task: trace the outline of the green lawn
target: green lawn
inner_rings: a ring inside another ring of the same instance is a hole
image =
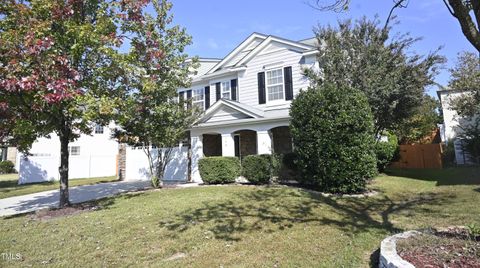
[[[34,193],[44,191],[58,189],[59,187],[59,182],[51,182],[37,183],[18,185],[18,174],[7,174],[3,175],[0,175],[0,199],[9,197],[22,195]],[[69,181],[69,186],[75,186],[100,183],[105,182],[115,181],[117,179],[114,175],[113,177],[105,177],[82,179],[73,179]]]
[[[78,266],[107,267],[116,266],[213,267],[369,267],[378,259],[377,252],[380,241],[387,235],[405,230],[433,226],[463,225],[475,222],[480,223],[480,168],[436,171],[402,172],[402,177],[383,175],[376,178],[370,187],[380,192],[377,196],[366,198],[350,198],[326,197],[299,189],[286,187],[218,186],[180,189],[168,189],[125,195],[100,201],[103,209],[45,221],[32,220],[28,215],[1,219],[0,252],[21,254],[22,260],[1,261],[0,266],[10,267],[49,264],[53,266]],[[168,259],[178,253],[184,253],[185,257],[174,260]],[[443,178],[444,172],[454,177]],[[401,171],[388,171],[393,174]]]

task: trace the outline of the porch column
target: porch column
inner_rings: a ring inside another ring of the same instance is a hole
[[[228,134],[221,134],[222,146],[222,156],[235,156],[235,147],[234,138],[232,134],[230,133],[226,133]]]
[[[199,182],[199,183],[203,182],[198,168],[198,164],[199,160],[203,157],[203,136],[200,134],[196,136],[191,136],[191,178],[193,182]]]
[[[272,152],[272,140],[269,132],[268,130],[262,131],[257,131],[257,153],[260,154],[271,154]]]

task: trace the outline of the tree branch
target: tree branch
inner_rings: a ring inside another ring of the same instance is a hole
[[[447,2],[447,0],[443,0],[444,3],[448,10],[452,16],[456,17],[456,16]]]
[[[470,9],[464,4],[462,0],[448,0],[450,5],[453,10],[454,16],[456,17],[460,24],[462,31],[470,43],[480,52],[480,35],[479,31],[477,27],[473,21],[469,13]],[[473,5],[478,7],[478,4]]]
[[[387,28],[392,16],[393,12],[396,8],[406,8],[408,4],[408,1],[406,0],[396,0],[395,4],[391,9],[387,18],[384,27],[384,31]],[[407,3],[404,6],[404,4],[406,1]]]

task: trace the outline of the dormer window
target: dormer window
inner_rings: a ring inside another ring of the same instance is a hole
[[[221,83],[221,97],[225,99],[231,99],[231,92],[230,81],[226,81]]]
[[[204,109],[204,89],[202,88],[200,89],[194,89],[192,93],[192,104],[202,110]]]
[[[266,81],[267,97],[267,101],[283,100],[284,98],[284,87],[283,70],[284,69],[281,68],[277,69],[266,71]]]

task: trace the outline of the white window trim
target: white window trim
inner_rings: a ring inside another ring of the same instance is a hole
[[[279,104],[285,102],[285,86],[284,67],[282,66],[279,66],[271,68],[265,70],[265,98],[266,104]],[[269,85],[268,82],[268,77],[267,73],[271,71],[279,70],[280,69],[282,73],[282,83],[281,81],[283,95],[283,99],[269,100],[268,95],[269,95],[268,88],[270,86],[280,85],[280,83],[276,84]]]
[[[221,84],[221,88],[220,92],[221,98],[226,99],[232,100],[230,99],[232,99],[231,92],[231,81],[229,80],[227,81],[222,81]],[[224,83],[228,83],[229,87],[228,85],[228,89],[226,92],[225,90]],[[226,98],[224,97],[224,93],[228,93],[228,96],[230,97]]]
[[[199,105],[203,111],[205,107],[205,92],[204,88],[200,88],[198,89],[193,89],[192,92],[192,105],[198,105],[198,103],[201,103],[201,105]],[[199,95],[203,96],[201,100],[195,100],[196,95],[197,96]],[[196,94],[199,92],[201,92],[200,94]]]

